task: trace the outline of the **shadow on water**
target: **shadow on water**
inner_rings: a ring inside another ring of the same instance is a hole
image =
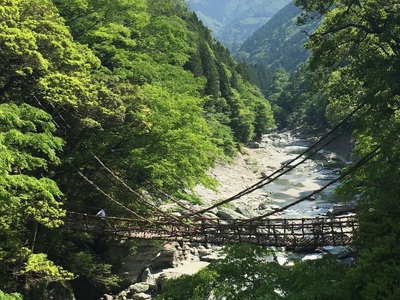
[[[328,170],[341,169],[345,164],[344,162],[337,158],[335,154],[323,151],[321,151],[312,155],[309,159],[313,161],[318,162],[319,165],[323,166],[323,168]],[[294,154],[297,155],[302,153],[309,148],[301,146],[297,146],[295,147],[289,147],[286,152],[290,154]]]
[[[264,187],[264,190],[272,194],[271,200],[271,204],[279,207],[283,207],[308,195],[321,188],[332,180],[337,178],[340,173],[340,169],[344,167],[344,163],[336,158],[333,154],[327,153],[316,153],[308,160],[303,164],[290,171],[268,185]],[[321,215],[325,214],[335,203],[341,202],[340,197],[333,192],[339,183],[335,183],[324,190],[315,195],[309,200],[305,200],[284,211],[282,214],[286,217],[297,217]],[[298,154],[303,153],[306,148],[300,146],[290,147],[281,146],[289,154]]]

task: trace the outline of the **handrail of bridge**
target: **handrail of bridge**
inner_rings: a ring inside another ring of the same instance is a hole
[[[270,245],[281,246],[319,244],[343,245],[351,242],[358,227],[358,220],[354,214],[332,217],[321,218],[319,234],[316,230],[315,218],[272,218],[245,222],[241,219],[196,218],[185,223],[157,216],[149,222],[142,219],[107,217],[106,222],[97,216],[82,213],[68,212],[65,221],[66,226],[72,229],[93,232],[103,232],[128,238],[132,238],[168,240],[219,243],[227,243],[248,242],[260,245]]]

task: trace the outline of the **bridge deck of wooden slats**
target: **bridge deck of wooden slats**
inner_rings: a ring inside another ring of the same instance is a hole
[[[65,220],[65,226],[71,229],[90,232],[114,235],[124,238],[192,242],[218,244],[228,244],[244,242],[262,246],[293,247],[300,246],[347,245],[351,243],[357,231],[358,223],[354,215],[343,216],[331,218],[322,218],[321,229],[321,234],[317,235],[314,232],[314,218],[280,219],[276,218],[256,220],[232,219],[219,219],[199,218],[195,220],[180,221],[176,219],[165,219],[159,218],[152,220],[143,220],[124,218],[107,217],[107,222],[105,227],[100,218],[92,215],[69,212]]]

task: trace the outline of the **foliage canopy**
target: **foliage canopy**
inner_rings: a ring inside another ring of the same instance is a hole
[[[225,48],[215,40],[182,0],[157,1],[147,0],[130,1],[78,0],[0,0],[0,204],[2,237],[0,243],[0,283],[5,292],[22,291],[26,297],[44,297],[46,288],[71,281],[87,280],[95,285],[112,286],[118,283],[109,266],[95,250],[94,236],[74,235],[61,227],[66,210],[84,210],[105,207],[110,211],[124,206],[147,215],[152,213],[138,195],[145,194],[157,197],[158,201],[167,201],[165,194],[191,199],[190,190],[199,183],[215,189],[217,183],[206,174],[216,159],[235,155],[238,145],[249,141],[275,125],[269,103],[252,83],[242,77],[236,63]],[[119,178],[130,189],[122,188],[115,178]]]

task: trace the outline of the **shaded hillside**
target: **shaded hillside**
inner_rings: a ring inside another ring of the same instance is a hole
[[[303,46],[307,39],[307,34],[315,29],[320,20],[301,26],[297,25],[297,18],[301,11],[293,2],[290,2],[242,44],[235,56],[239,60],[243,60],[258,68],[267,68],[273,72],[278,68],[283,67],[286,71],[290,72],[295,70],[299,63],[306,61],[309,56],[309,53]]]
[[[207,27],[211,29],[215,38],[228,47],[231,53],[235,53],[243,42],[256,30],[265,23],[276,13],[290,1],[288,0],[272,0],[268,1],[258,0],[217,0],[188,0],[189,6],[198,16]]]

